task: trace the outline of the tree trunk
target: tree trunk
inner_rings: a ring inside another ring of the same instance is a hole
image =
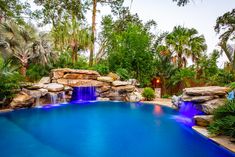
[[[95,39],[96,23],[96,15],[97,9],[96,11],[97,4],[97,0],[93,0],[93,5],[92,20],[92,30],[91,39],[92,43],[90,47],[90,53],[89,62],[89,66],[92,66],[93,65],[94,49],[95,45],[94,47],[95,43]]]
[[[20,69],[20,74],[25,77],[26,76],[27,66],[26,65],[22,65]]]

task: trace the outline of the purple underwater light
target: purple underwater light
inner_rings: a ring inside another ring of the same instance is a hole
[[[87,86],[89,87],[75,87],[73,88],[73,92],[72,96],[71,103],[74,103],[84,101],[92,101],[96,100],[96,87],[92,86]]]
[[[196,115],[202,115],[204,114],[201,109],[201,106],[196,104],[192,102],[182,102],[180,106],[179,113],[179,115],[175,117],[176,120],[185,124],[186,125],[191,127],[191,126],[195,125],[195,123],[193,117]]]

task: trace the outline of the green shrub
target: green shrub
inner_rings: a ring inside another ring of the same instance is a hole
[[[171,96],[166,94],[161,97],[163,98],[171,98]]]
[[[3,102],[7,102],[5,101],[12,99],[17,89],[18,91],[19,87],[19,82],[23,80],[23,78],[17,71],[18,67],[16,67],[12,66],[12,60],[8,60],[4,61],[3,59],[0,59],[0,100],[6,100]],[[1,106],[3,105],[2,103]],[[6,105],[8,104],[3,104]]]
[[[102,75],[107,75],[109,72],[109,67],[107,65],[100,63],[101,64],[97,64],[91,68],[93,69],[91,70],[94,70],[98,72]]]
[[[235,100],[229,100],[231,101],[226,101],[225,105],[223,106],[218,107],[214,112],[214,120],[212,124],[208,127],[209,131],[211,134],[220,135],[224,135],[229,136],[235,138]]]
[[[30,80],[31,81],[36,81],[40,80],[43,76],[49,76],[50,71],[52,67],[39,65],[40,64],[31,64],[28,69],[26,74],[27,76]]]
[[[120,68],[116,70],[116,72],[120,77],[121,80],[126,80],[130,79],[130,75],[128,71],[127,70],[123,68]]]
[[[148,87],[144,88],[144,91],[142,92],[142,96],[148,101],[153,100],[155,97],[155,92],[152,88]]]
[[[86,69],[88,68],[87,59],[83,56],[78,56],[78,61],[75,63],[72,62],[71,52],[67,51],[66,51],[62,53],[61,53],[59,57],[55,63],[53,65],[54,68],[65,68],[80,69]]]
[[[234,90],[235,88],[235,82],[231,82],[231,83],[227,85],[230,89],[230,90]]]

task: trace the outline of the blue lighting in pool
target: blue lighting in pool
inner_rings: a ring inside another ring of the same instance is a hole
[[[95,101],[96,99],[96,87],[92,86],[89,86],[85,87],[75,87],[73,88],[73,92],[71,100],[71,103],[74,103],[86,101]]]
[[[186,125],[191,127],[195,125],[195,122],[193,118],[196,115],[202,115],[204,114],[201,109],[201,106],[198,105],[192,102],[182,102],[180,106],[179,113],[179,115],[175,116],[175,118],[177,121],[182,123]]]

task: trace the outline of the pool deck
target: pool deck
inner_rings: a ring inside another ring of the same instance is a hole
[[[235,152],[235,144],[231,142],[229,137],[227,136],[213,136],[209,135],[208,130],[204,127],[197,126],[193,126],[192,129],[196,131],[202,135],[206,137],[215,142],[223,147],[224,147],[233,152],[234,154]]]

